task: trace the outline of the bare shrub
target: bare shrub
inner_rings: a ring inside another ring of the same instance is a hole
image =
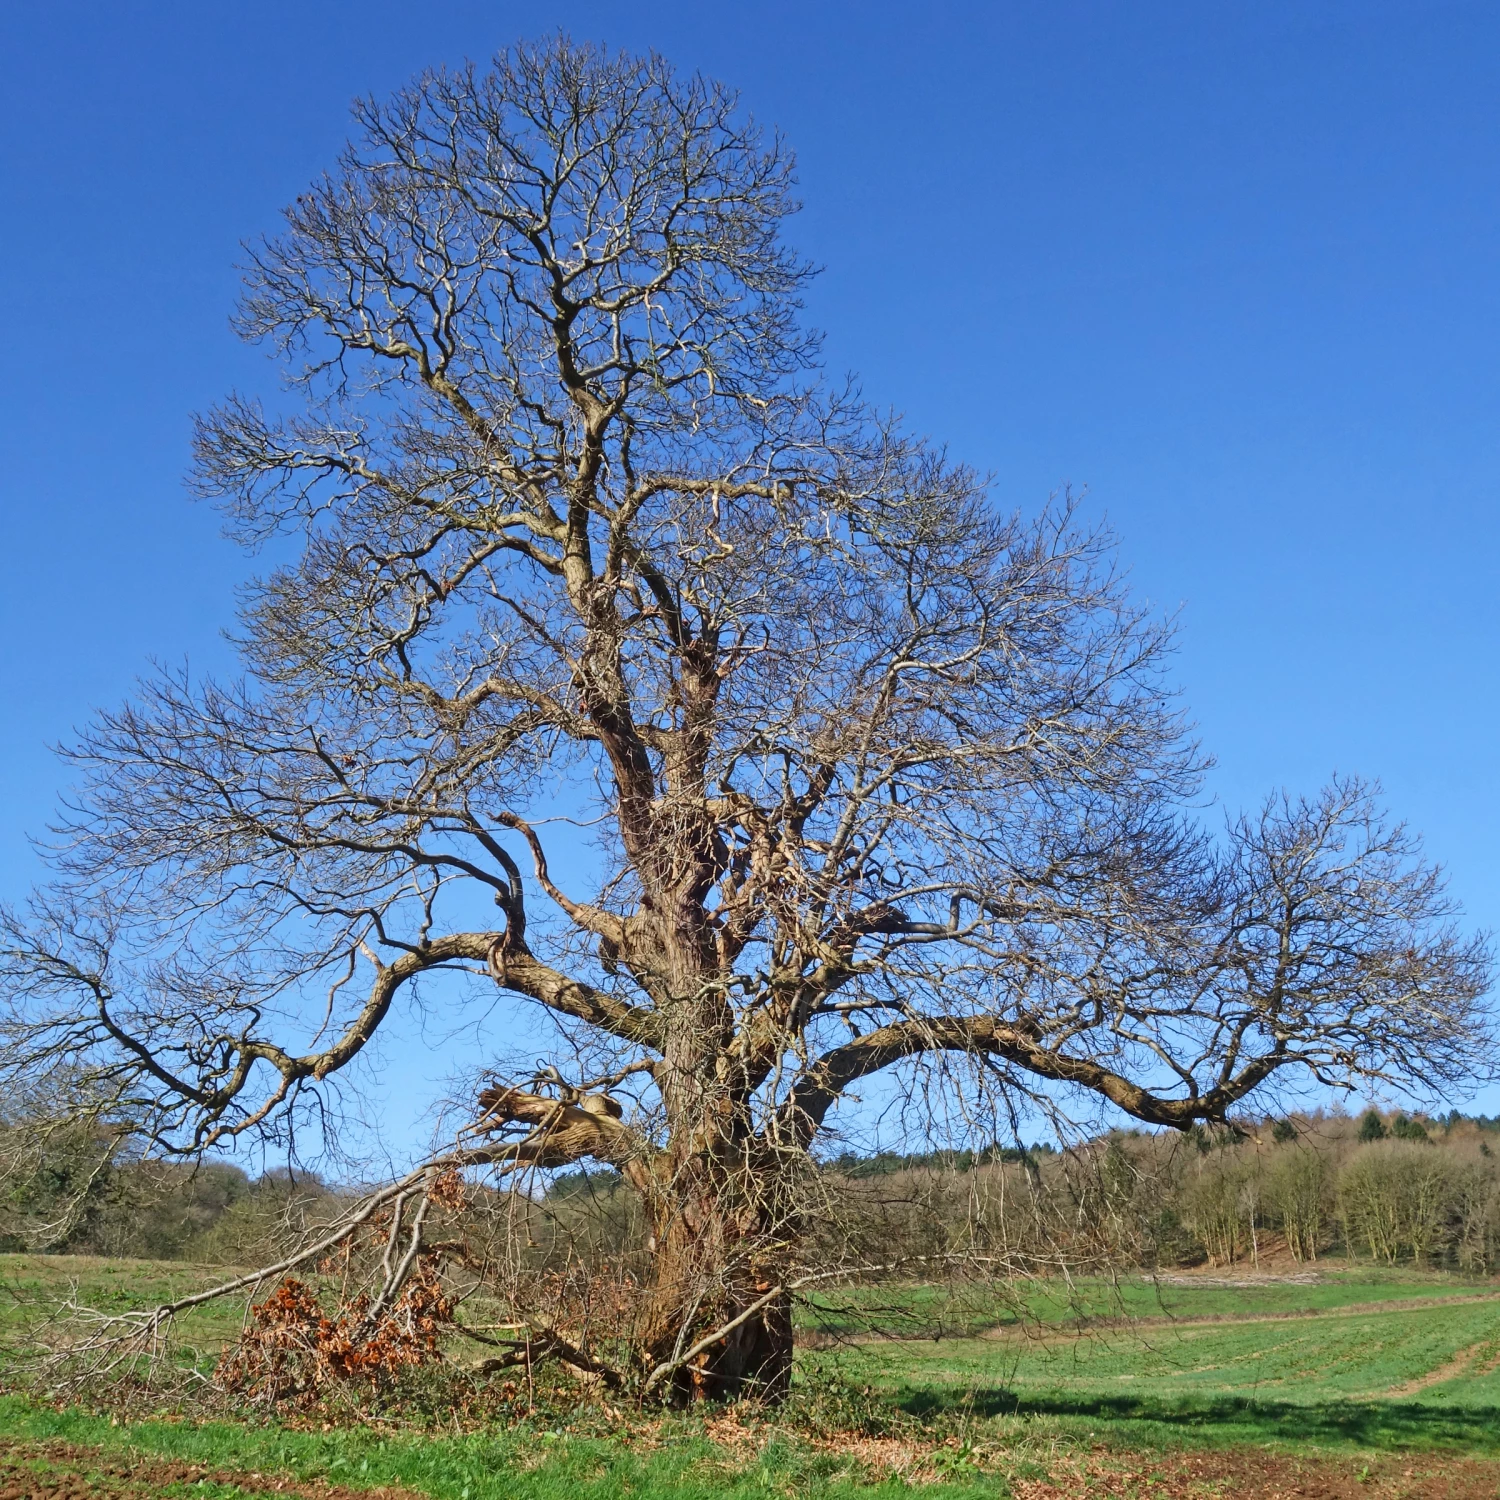
[[[1456,1262],[1462,1270],[1490,1274],[1500,1268],[1500,1177],[1480,1163],[1472,1163],[1458,1168],[1456,1199],[1457,1222],[1454,1248]]]
[[[1186,1221],[1201,1243],[1211,1265],[1232,1265],[1241,1258],[1248,1240],[1248,1220],[1245,1204],[1245,1191],[1248,1175],[1245,1165],[1231,1153],[1221,1152],[1205,1161],[1189,1181],[1184,1191],[1184,1214]]]
[[[1392,1265],[1405,1254],[1420,1264],[1444,1246],[1459,1197],[1459,1173],[1448,1155],[1407,1141],[1384,1141],[1366,1146],[1354,1153],[1338,1175],[1338,1200],[1348,1246],[1364,1246],[1372,1258]]]
[[[1331,1196],[1332,1176],[1327,1160],[1321,1151],[1307,1145],[1286,1145],[1275,1152],[1268,1166],[1265,1183],[1265,1199],[1274,1223],[1281,1231],[1291,1254],[1297,1262],[1315,1261],[1325,1238]]]

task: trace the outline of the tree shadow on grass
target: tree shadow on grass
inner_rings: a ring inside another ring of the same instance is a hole
[[[1262,1442],[1384,1449],[1458,1449],[1477,1454],[1500,1454],[1500,1406],[1466,1407],[1391,1401],[1282,1402],[1243,1397],[1188,1398],[1172,1401],[1139,1397],[1051,1392],[1022,1395],[1002,1387],[965,1390],[905,1390],[897,1400],[902,1409],[921,1418],[960,1409],[979,1416],[1050,1417],[1079,1422],[1150,1427],[1157,1441],[1189,1440],[1195,1444]]]

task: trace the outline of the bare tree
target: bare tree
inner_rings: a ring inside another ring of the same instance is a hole
[[[560,40],[503,54],[490,70],[425,75],[388,102],[357,105],[358,138],[251,257],[239,327],[283,358],[294,399],[281,415],[237,397],[198,423],[196,481],[246,542],[280,558],[242,600],[243,681],[225,685],[164,673],[73,749],[83,789],[57,846],[58,882],[9,923],[7,1068],[28,1076],[61,1064],[89,1082],[97,1116],[134,1120],[155,1150],[197,1154],[320,1118],[353,1063],[420,984],[430,1005],[459,1007],[469,987],[530,1001],[558,1023],[558,1048],[539,1069],[483,1079],[474,1126],[443,1166],[613,1165],[640,1199],[653,1269],[636,1357],[643,1385],[681,1397],[785,1389],[806,1201],[798,1186],[834,1107],[877,1073],[907,1081],[914,1103],[977,1088],[1003,1112],[1101,1101],[1156,1127],[1220,1120],[1280,1077],[1434,1085],[1463,1076],[1483,1049],[1487,950],[1456,932],[1438,880],[1352,783],[1207,835],[1183,813],[1202,767],[1160,675],[1170,632],[1126,597],[1105,537],[1079,528],[1067,504],[1029,521],[998,513],[980,480],[822,379],[797,299],[812,272],[779,238],[794,205],[792,157],[716,84]],[[559,839],[598,879],[554,880]],[[956,264],[932,288],[946,311],[963,297]],[[566,818],[591,826],[588,862]]]

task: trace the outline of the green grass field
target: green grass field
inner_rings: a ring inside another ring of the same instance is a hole
[[[1500,1456],[1500,1288],[1335,1272],[1322,1284],[1160,1288],[1134,1287],[1125,1298],[1139,1322],[1092,1328],[1003,1326],[983,1337],[850,1343],[805,1357],[804,1365],[883,1392],[914,1414],[966,1409],[1007,1427],[1044,1420],[1076,1434],[1080,1427],[1122,1443],[1290,1442],[1338,1448],[1448,1448]]]
[[[1191,1319],[1292,1316],[1329,1312],[1366,1303],[1395,1303],[1412,1298],[1479,1299],[1500,1293],[1500,1282],[1492,1284],[1411,1269],[1344,1268],[1341,1262],[1328,1267],[1273,1277],[1164,1274],[1157,1278],[1135,1276],[1065,1285],[1056,1281],[1022,1283],[1002,1293],[983,1289],[955,1292],[942,1286],[860,1287],[811,1297],[798,1311],[798,1326],[807,1333],[860,1334],[880,1331],[909,1336],[924,1324],[942,1326],[948,1336],[1039,1324],[1056,1327],[1095,1326],[1126,1320]]]
[[[701,1418],[551,1413],[502,1432],[298,1431],[283,1425],[159,1420],[112,1425],[109,1416],[42,1408],[16,1395],[0,1400],[0,1438],[34,1465],[79,1465],[78,1453],[132,1452],[205,1469],[163,1481],[151,1493],[252,1495],[258,1474],[365,1489],[379,1485],[450,1500],[602,1500],[638,1496],[895,1495],[917,1478],[954,1495],[1016,1493],[1060,1464],[1082,1487],[1047,1494],[1133,1493],[1089,1486],[1079,1455],[1170,1455],[1251,1449],[1355,1466],[1423,1455],[1439,1465],[1468,1459],[1486,1488],[1429,1492],[1500,1495],[1500,1283],[1336,1266],[1295,1278],[1136,1278],[1109,1285],[1023,1287],[1009,1298],[949,1297],[940,1288],[872,1288],[828,1298],[801,1321],[823,1332],[800,1356],[795,1418],[733,1432],[734,1442]],[[203,1267],[60,1257],[0,1257],[0,1330],[18,1334],[70,1292],[99,1309],[143,1308],[223,1274]],[[238,1307],[197,1312],[179,1332],[203,1363],[238,1326]],[[1233,1493],[1162,1484],[1139,1494]],[[890,1337],[890,1328],[919,1326],[942,1337]],[[114,1493],[98,1478],[78,1494]]]

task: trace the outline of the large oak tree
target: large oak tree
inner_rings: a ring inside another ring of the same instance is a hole
[[[558,1048],[534,1069],[477,1078],[463,1161],[500,1171],[588,1162],[612,1165],[640,1200],[652,1266],[636,1359],[656,1389],[715,1394],[786,1385],[808,1156],[838,1102],[872,1076],[932,1068],[955,1089],[963,1067],[1008,1106],[1054,1109],[1082,1096],[1158,1128],[1221,1121],[1279,1080],[1439,1084],[1465,1075],[1484,1040],[1485,947],[1454,930],[1438,878],[1350,782],[1205,834],[1185,812],[1202,769],[1161,675],[1169,631],[1126,597],[1106,543],[1061,506],[1027,520],[998,511],[980,480],[823,378],[798,302],[811,271],[780,238],[795,204],[792,156],[715,83],[562,41],[508,52],[489,69],[425,75],[386,103],[357,106],[358,138],[252,254],[238,326],[281,358],[292,397],[274,409],[235,397],[198,423],[196,483],[274,563],[243,598],[238,683],[162,675],[75,747],[84,790],[57,848],[58,881],[10,925],[8,1066],[31,1079],[53,1067],[96,1116],[126,1120],[156,1149],[197,1155],[306,1123],[419,983],[430,1006],[459,1006],[462,982],[533,1004],[558,1022]],[[973,259],[932,248],[931,316],[957,328]]]

